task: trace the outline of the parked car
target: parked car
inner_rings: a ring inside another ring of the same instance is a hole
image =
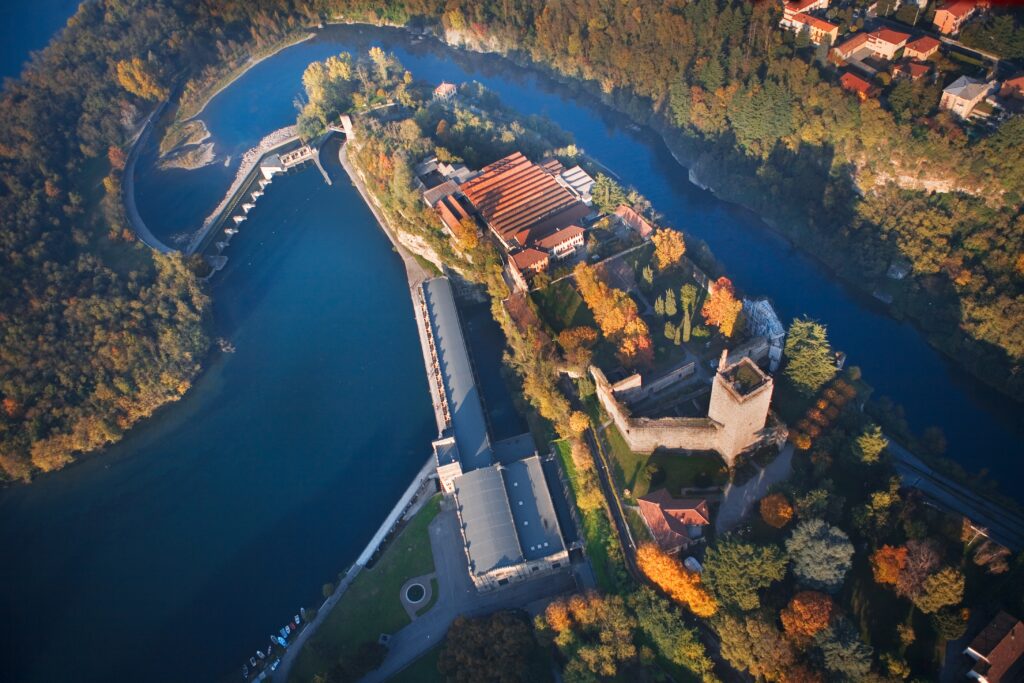
[[[691,571],[698,573],[702,572],[703,567],[695,557],[689,556],[685,558],[683,563],[685,567]]]

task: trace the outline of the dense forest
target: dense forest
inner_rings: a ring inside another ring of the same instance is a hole
[[[735,0],[592,0],[471,2],[467,0],[265,0],[101,0],[85,3],[46,50],[33,56],[19,79],[6,82],[0,101],[0,207],[3,217],[3,299],[0,303],[0,466],[6,478],[28,478],[33,471],[56,469],[80,453],[117,439],[122,430],[187,389],[208,344],[202,324],[207,303],[187,265],[178,257],[156,257],[132,240],[118,195],[126,151],[143,118],[163,99],[179,97],[187,110],[244,61],[316,22],[333,18],[433,25],[445,31],[448,39],[538,62],[568,76],[590,82],[615,106],[662,129],[671,145],[687,153],[704,181],[765,214],[797,241],[816,241],[818,253],[847,278],[872,287],[895,260],[908,261],[913,272],[894,293],[894,312],[911,316],[944,348],[990,382],[1019,397],[1024,391],[1024,244],[1020,208],[1024,192],[1024,118],[1012,118],[991,134],[970,136],[943,115],[927,116],[927,98],[915,89],[894,94],[895,103],[859,102],[836,87],[819,50],[799,47],[778,30],[776,5]],[[1018,46],[1021,36],[1014,18],[993,17],[965,36],[978,44]],[[931,196],[890,185],[897,176],[944,181],[959,192]]]

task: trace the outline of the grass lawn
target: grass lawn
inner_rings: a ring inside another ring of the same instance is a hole
[[[645,483],[649,487],[664,487],[673,495],[678,495],[681,489],[689,487],[697,487],[701,488],[724,485],[728,480],[728,470],[719,456],[699,454],[688,455],[668,453],[657,453],[650,457],[650,464],[657,466],[661,473]],[[638,486],[635,495],[644,496],[650,489],[642,489]]]
[[[612,593],[617,591],[614,563],[609,553],[608,544],[617,542],[608,519],[603,510],[579,510],[583,536],[587,555],[590,559],[598,587],[601,591]],[[579,489],[579,476],[572,458],[570,443],[564,439],[553,442],[567,475],[570,485],[574,492]]]
[[[575,289],[571,280],[562,280],[532,294],[534,300],[543,319],[552,328],[556,334],[567,328],[583,325],[597,327],[591,312]]]
[[[626,519],[635,543],[638,545],[654,540],[650,532],[640,514],[637,510],[631,507],[625,508]]]
[[[647,492],[649,485],[649,474],[645,471],[649,455],[632,452],[614,423],[609,425],[604,433],[612,458],[611,464],[616,485],[620,490],[629,489],[631,495],[625,498],[632,503],[636,495],[643,495]]]
[[[438,669],[438,661],[440,653],[441,645],[437,645],[428,651],[403,670],[388,680],[391,683],[441,683],[443,679]]]
[[[354,652],[365,641],[376,641],[381,633],[394,633],[410,622],[400,600],[400,588],[408,579],[435,571],[427,527],[440,510],[440,495],[437,495],[413,517],[398,537],[392,540],[374,566],[363,570],[344,594],[299,655],[290,677],[290,681],[309,681],[317,673],[325,671],[338,659]]]

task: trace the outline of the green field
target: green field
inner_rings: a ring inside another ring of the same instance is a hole
[[[612,459],[613,476],[619,489],[628,489],[631,495],[625,498],[630,502],[645,495],[653,488],[666,488],[673,496],[678,496],[682,488],[693,487],[703,488],[724,485],[728,478],[728,472],[720,457],[713,455],[658,452],[652,455],[641,454],[631,451],[615,425],[609,425],[605,432]]]
[[[443,678],[438,670],[438,661],[441,648],[440,644],[428,651],[410,665],[388,680],[391,683],[441,683]]]
[[[295,682],[310,681],[315,674],[326,670],[340,658],[354,653],[362,643],[370,641],[376,642],[381,633],[394,633],[411,622],[402,605],[399,593],[402,586],[408,579],[433,572],[434,566],[429,537],[428,526],[440,510],[440,495],[437,495],[409,521],[406,527],[387,547],[373,567],[365,569],[360,573],[303,649],[297,659],[289,680]]]

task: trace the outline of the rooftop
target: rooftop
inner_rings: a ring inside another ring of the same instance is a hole
[[[589,212],[588,208],[550,174],[518,152],[516,152],[483,168],[478,176],[464,183],[460,189],[496,233],[507,243],[511,243],[521,233],[527,233],[519,242],[525,246],[529,241],[529,233],[535,229],[543,233],[542,227],[550,231],[576,222]]]
[[[838,30],[838,26],[829,22],[809,14],[797,13],[790,20],[805,24],[811,27],[827,33]]]
[[[460,453],[463,469],[468,471],[490,465],[492,454],[479,392],[473,375],[450,284],[447,278],[435,278],[424,283],[423,287],[425,304],[428,312],[453,425],[454,436]]]
[[[689,526],[702,526],[710,524],[710,514],[706,500],[697,498],[675,498],[664,488],[637,499],[640,512],[659,545],[666,549],[672,549],[688,543],[691,537]]]
[[[1002,610],[970,643],[970,649],[979,654],[985,661],[979,661],[972,670],[983,675],[992,683],[1000,681],[1017,681],[1024,678],[1024,623]]]
[[[908,34],[885,28],[871,33],[870,37],[878,41],[885,42],[892,45],[899,45],[908,40],[911,36]]]
[[[749,357],[745,356],[738,361],[720,371],[721,375],[735,392],[742,397],[751,395],[763,386],[767,385],[770,379]]]
[[[851,54],[867,42],[869,34],[861,32],[856,34],[849,39],[841,43],[834,48],[838,53],[847,55]]]
[[[511,257],[515,265],[520,271],[536,267],[540,264],[546,263],[549,257],[547,253],[533,248],[526,248],[512,255]]]
[[[574,239],[585,232],[583,228],[573,225],[554,232],[541,239],[536,241],[536,245],[541,249],[550,250],[569,240]]]
[[[961,76],[943,90],[943,92],[962,99],[972,100],[988,91],[990,86],[987,82],[981,81],[965,76]]]
[[[840,78],[840,83],[843,88],[852,91],[864,94],[869,95],[873,87],[869,82],[859,76],[850,72],[845,72]]]
[[[906,44],[906,48],[918,52],[928,52],[939,47],[941,42],[929,36],[922,36]]]
[[[958,0],[958,1],[948,4],[937,9],[936,11],[946,11],[959,18],[967,16],[974,10],[975,4],[972,0]]]
[[[454,479],[455,492],[472,573],[480,575],[500,567],[516,564],[524,560],[517,538],[516,526],[509,506],[503,477],[498,467],[491,466],[475,470]]]
[[[535,455],[507,465],[502,468],[508,499],[518,536],[521,551],[526,560],[535,560],[563,550],[561,535],[554,507],[539,458]]]

